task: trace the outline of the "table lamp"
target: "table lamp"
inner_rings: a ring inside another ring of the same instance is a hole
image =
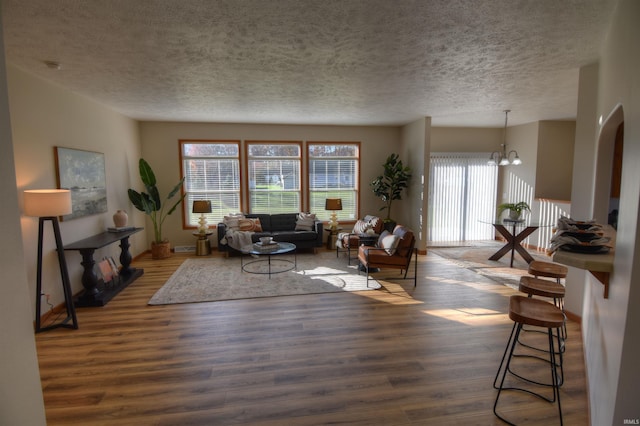
[[[207,200],[196,200],[193,202],[192,211],[194,213],[200,213],[201,215],[199,221],[198,231],[202,234],[205,234],[207,230],[207,223],[206,218],[204,214],[207,213],[211,213],[212,210],[211,205],[211,201]]]
[[[73,301],[70,283],[59,226],[58,217],[72,213],[71,196],[70,190],[56,189],[46,189],[42,190],[24,190],[24,211],[25,215],[39,218],[38,246],[37,281],[35,324],[35,333],[59,327],[78,329],[77,319]],[[53,228],[64,295],[67,317],[61,322],[43,327],[41,325],[42,274],[43,244],[44,221],[51,221]]]
[[[336,231],[338,226],[337,215],[335,211],[342,210],[342,200],[339,198],[327,198],[325,202],[325,210],[332,211],[330,218],[328,222],[328,226],[331,231]]]

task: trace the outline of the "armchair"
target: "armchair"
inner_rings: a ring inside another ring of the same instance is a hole
[[[382,220],[378,217],[370,215],[366,215],[362,220],[358,220],[354,226],[353,230],[350,232],[339,233],[336,241],[336,257],[339,257],[340,251],[347,251],[348,264],[350,265],[351,258],[351,250],[356,251],[360,243],[360,237],[370,226],[373,230],[376,237],[378,235],[382,232],[384,224]]]
[[[397,225],[392,234],[386,233],[381,234],[377,247],[367,246],[360,246],[358,249],[358,257],[359,261],[367,275],[367,288],[370,277],[370,271],[374,268],[378,268],[382,269],[387,268],[399,269],[401,273],[404,271],[403,279],[407,279],[407,274],[411,263],[411,259],[415,252],[414,271],[414,288],[417,284],[417,251],[415,248],[415,237],[413,231],[401,225]]]

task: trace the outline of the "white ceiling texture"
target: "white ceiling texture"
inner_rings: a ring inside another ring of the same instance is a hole
[[[511,109],[509,125],[545,120],[575,119],[579,67],[594,61],[616,0],[83,0],[1,0],[7,61],[22,69],[110,107],[127,116],[140,120],[353,125],[401,125],[429,115],[434,126],[503,126],[505,109]],[[46,68],[46,60],[60,62],[61,70]]]

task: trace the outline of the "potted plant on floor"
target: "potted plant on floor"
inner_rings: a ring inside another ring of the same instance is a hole
[[[530,211],[530,207],[525,201],[521,201],[516,203],[503,203],[498,206],[498,216],[500,216],[504,210],[509,210],[509,220],[518,221],[524,211]]]
[[[370,184],[374,193],[378,197],[386,204],[380,208],[381,211],[386,209],[386,216],[384,219],[385,229],[392,231],[396,223],[391,217],[391,208],[393,200],[401,200],[402,191],[407,188],[411,175],[411,169],[407,166],[403,166],[402,162],[399,158],[398,154],[392,153],[386,160],[383,166],[384,169],[383,174],[374,179]]]
[[[135,207],[149,216],[153,224],[154,238],[151,249],[153,259],[162,259],[170,256],[170,245],[169,241],[163,238],[162,231],[163,223],[167,216],[172,214],[185,197],[186,193],[182,194],[177,201],[167,208],[160,196],[159,191],[156,185],[156,178],[154,173],[150,166],[142,157],[139,161],[139,171],[141,179],[147,192],[139,192],[133,189],[128,189],[128,195],[130,200]],[[173,188],[164,201],[168,202],[179,192],[185,178],[182,178],[178,184]]]

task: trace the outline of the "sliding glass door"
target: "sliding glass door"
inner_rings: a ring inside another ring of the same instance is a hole
[[[494,238],[493,227],[480,222],[480,220],[492,220],[495,215],[498,167],[487,165],[488,153],[431,153],[430,163],[428,231],[428,243],[481,240],[489,240]]]

